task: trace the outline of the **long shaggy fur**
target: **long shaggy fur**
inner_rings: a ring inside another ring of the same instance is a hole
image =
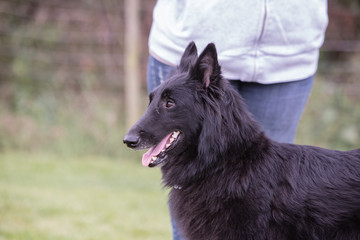
[[[171,188],[169,200],[172,215],[184,238],[192,240],[285,239],[295,239],[351,240],[360,239],[360,149],[345,152],[300,145],[278,143],[267,138],[247,110],[241,97],[222,77],[214,44],[209,44],[198,58],[195,43],[190,43],[183,56],[176,72],[151,94],[151,101],[145,114],[129,132],[127,136],[138,138],[133,147],[143,146],[148,147],[156,144],[171,131],[180,130],[182,134],[181,142],[171,151],[162,167],[164,185]],[[164,103],[170,99],[175,103],[175,107],[166,110]]]

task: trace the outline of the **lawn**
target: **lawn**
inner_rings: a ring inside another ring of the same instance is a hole
[[[12,240],[27,239],[50,239],[54,240],[67,239],[124,239],[128,240],[145,239],[170,239],[170,224],[167,206],[167,191],[161,188],[161,177],[159,169],[149,169],[142,167],[140,161],[125,159],[112,159],[97,157],[70,158],[64,159],[51,155],[11,153],[1,153],[0,158],[0,239]]]

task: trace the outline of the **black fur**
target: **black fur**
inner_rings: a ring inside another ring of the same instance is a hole
[[[198,240],[209,240],[268,239],[279,240],[298,239],[351,240],[360,239],[360,149],[344,152],[313,147],[278,143],[267,138],[247,110],[241,97],[222,77],[215,46],[210,43],[198,58],[195,43],[190,43],[182,57],[180,65],[170,78],[151,93],[151,101],[144,115],[133,127],[124,139],[128,146],[137,149],[148,148],[158,143],[167,135],[175,130],[181,131],[181,137],[172,150],[168,152],[162,165],[163,181],[165,186],[172,187],[169,198],[172,215],[185,239]]]

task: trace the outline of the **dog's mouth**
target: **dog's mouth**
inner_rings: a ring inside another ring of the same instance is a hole
[[[161,142],[156,145],[152,147],[144,154],[142,158],[142,162],[143,166],[153,167],[157,166],[165,161],[167,157],[169,152],[174,149],[175,145],[180,141],[181,135],[180,131],[174,131],[165,137]]]

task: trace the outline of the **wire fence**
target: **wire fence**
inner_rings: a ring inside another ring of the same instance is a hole
[[[69,1],[62,1],[54,0],[50,1],[26,0],[0,0],[0,83],[17,83],[40,86],[41,85],[48,86],[49,84],[57,89],[61,88],[78,90],[90,88],[100,90],[120,90],[123,84],[124,44],[124,10],[123,1],[108,0],[102,1],[87,0]],[[143,4],[140,14],[144,27],[143,32],[143,43],[149,30],[149,25],[143,22],[148,21],[152,10],[148,4]],[[146,44],[142,44],[144,53],[146,50]],[[146,61],[144,56],[142,62]]]
[[[31,87],[35,86],[38,90],[42,88],[67,89],[78,91],[90,89],[122,92],[124,80],[124,5],[123,0],[79,0],[75,1],[63,0],[42,1],[38,0],[0,0],[0,84],[18,84]],[[322,53],[326,65],[343,61],[357,61],[360,53],[360,3],[356,1],[339,1],[329,0],[329,11],[330,21]],[[141,20],[141,48],[141,79],[143,88],[145,88],[145,73],[147,57],[147,37],[150,30],[152,10],[156,0],[142,0],[139,16]],[[346,74],[358,75],[359,71],[357,67],[338,67],[336,71],[343,69]],[[326,72],[320,67],[319,71]]]

